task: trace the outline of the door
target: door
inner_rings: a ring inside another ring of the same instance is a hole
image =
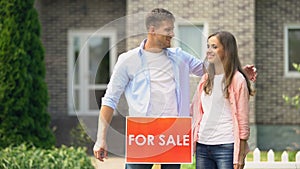
[[[104,96],[106,88],[116,60],[116,49],[115,47],[116,35],[115,31],[109,30],[94,33],[89,31],[70,31],[69,34],[69,67],[68,75],[69,79],[69,93],[68,97],[69,113],[71,115],[87,116],[88,115],[98,115],[101,102],[101,98]]]

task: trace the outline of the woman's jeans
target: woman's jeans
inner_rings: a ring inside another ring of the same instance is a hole
[[[211,145],[206,145],[198,143],[197,142],[196,149],[196,169],[233,169],[233,157],[234,145],[233,143],[229,144]]]
[[[152,169],[153,164],[126,164],[125,167],[125,169]],[[180,164],[161,164],[161,169],[180,169]]]

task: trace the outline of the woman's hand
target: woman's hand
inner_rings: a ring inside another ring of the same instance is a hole
[[[244,164],[234,164],[234,169],[243,169],[244,168]]]
[[[234,169],[243,169],[245,164],[246,152],[246,140],[240,140],[240,147],[238,160],[238,164],[234,164]]]

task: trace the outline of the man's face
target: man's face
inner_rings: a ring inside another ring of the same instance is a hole
[[[162,49],[171,47],[171,40],[174,36],[174,22],[170,20],[171,21],[165,20],[167,21],[162,21],[160,25],[159,26],[154,28],[155,42],[157,46],[158,47]]]

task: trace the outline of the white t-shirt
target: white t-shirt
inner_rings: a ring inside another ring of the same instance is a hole
[[[198,142],[203,144],[212,145],[234,143],[233,126],[232,112],[231,112],[229,100],[224,97],[223,90],[223,85],[222,81],[224,74],[220,75],[215,75],[213,87],[211,95],[207,95],[203,90],[201,97],[203,110],[204,112],[200,127],[198,134]]]
[[[150,98],[150,112],[149,116],[156,116],[154,117],[163,116],[178,116],[177,107],[177,99],[175,91],[176,87],[174,75],[173,68],[172,64],[169,58],[165,55],[164,51],[157,53],[153,53],[145,51],[145,57],[147,61],[147,66],[149,70],[150,74],[151,87]]]

